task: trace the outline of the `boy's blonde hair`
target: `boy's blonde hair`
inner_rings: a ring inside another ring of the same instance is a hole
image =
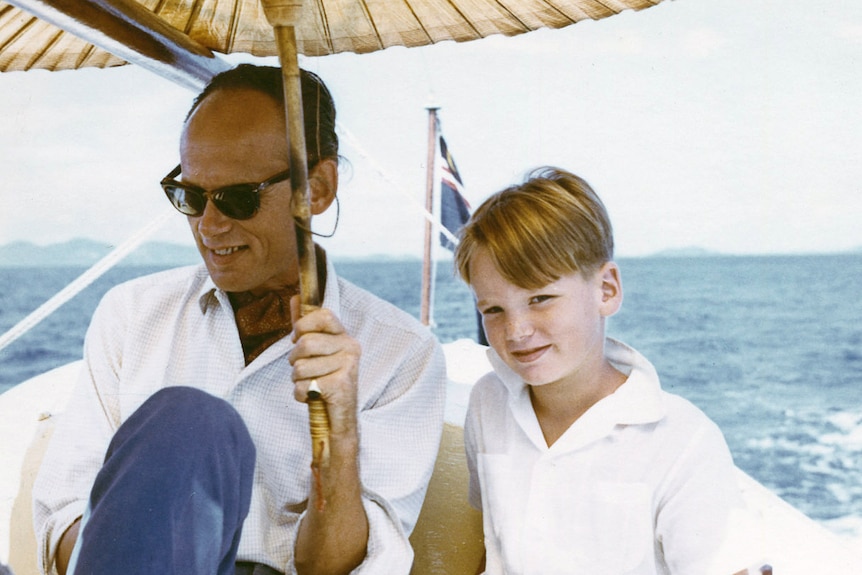
[[[613,236],[611,224],[604,204],[585,180],[571,173],[555,167],[542,167],[529,173],[524,183],[507,188],[491,196],[477,209],[461,232],[461,239],[455,253],[455,262],[462,279],[470,285],[469,264],[479,248],[485,248],[499,271],[510,283],[525,289],[537,289],[576,271],[588,276],[613,258]]]

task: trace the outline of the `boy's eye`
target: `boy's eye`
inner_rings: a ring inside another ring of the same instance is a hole
[[[550,295],[537,295],[530,298],[530,304],[534,304],[541,303],[548,300],[552,299],[554,296]]]
[[[483,315],[490,315],[502,312],[502,308],[498,306],[490,306],[479,311]]]

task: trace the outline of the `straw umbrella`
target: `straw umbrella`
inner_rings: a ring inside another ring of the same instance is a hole
[[[56,70],[137,64],[196,90],[227,65],[212,53],[243,52],[258,56],[279,56],[284,77],[288,140],[300,273],[300,292],[304,311],[318,304],[316,266],[310,228],[309,190],[297,54],[317,56],[347,51],[365,53],[393,46],[419,46],[448,40],[462,42],[497,34],[516,35],[544,27],[561,28],[585,19],[601,19],[628,9],[639,10],[658,4],[663,0],[413,0],[272,0],[8,0],[0,0],[0,71],[41,69]],[[309,403],[315,465],[326,465],[328,458],[328,425],[324,403],[314,396]]]
[[[241,52],[259,56],[279,56],[275,34],[265,15],[261,0],[0,0],[0,71],[39,69],[58,70],[85,67],[107,67],[140,62],[128,57],[126,47],[141,53],[158,40],[147,36],[170,36],[171,30],[186,39],[186,46],[196,45],[199,52],[210,50],[224,54]],[[367,53],[393,46],[415,47],[445,41],[463,42],[498,34],[512,36],[542,28],[561,28],[582,20],[596,20],[615,15],[627,9],[638,10],[659,4],[662,0],[308,0],[296,0],[299,7],[295,23],[298,52],[307,56],[319,56],[344,52]],[[124,20],[129,25],[118,39],[112,35]]]

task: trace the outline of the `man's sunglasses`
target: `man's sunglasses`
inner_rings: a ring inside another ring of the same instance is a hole
[[[211,191],[207,191],[200,187],[174,180],[181,172],[181,166],[177,165],[161,182],[161,186],[168,198],[176,209],[187,216],[198,217],[203,215],[208,197],[223,215],[233,219],[242,220],[248,219],[254,216],[260,205],[260,199],[259,194],[268,187],[286,180],[291,176],[289,170],[280,173],[260,183],[243,183],[230,185]]]

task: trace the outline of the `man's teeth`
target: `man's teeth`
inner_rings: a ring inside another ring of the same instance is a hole
[[[222,249],[213,250],[214,253],[221,256],[229,255],[235,252],[240,250],[241,248],[237,246],[236,246],[234,247],[233,247]]]

